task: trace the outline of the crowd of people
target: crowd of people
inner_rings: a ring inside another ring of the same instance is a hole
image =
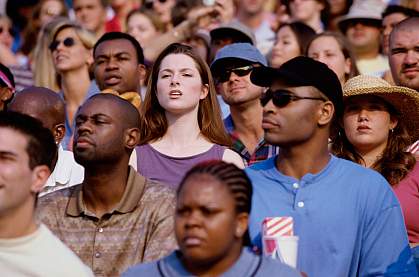
[[[33,276],[329,276],[418,276],[419,264],[419,0],[30,0],[0,0],[0,276]],[[296,264],[267,256],[263,226],[268,218],[292,217],[293,233],[298,238]]]

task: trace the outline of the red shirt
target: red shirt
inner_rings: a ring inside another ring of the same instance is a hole
[[[417,162],[415,166],[411,172],[397,185],[393,187],[393,189],[400,203],[402,208],[407,231],[410,243],[419,243],[419,162]]]

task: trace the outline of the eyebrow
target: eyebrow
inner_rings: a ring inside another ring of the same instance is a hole
[[[120,51],[122,52],[118,52],[109,54],[101,54],[99,55],[94,59],[105,58],[105,59],[113,56],[115,56],[127,55],[131,56],[131,54],[129,52],[125,51]]]
[[[0,156],[8,156],[17,157],[18,155],[14,152],[8,151],[4,151],[0,150]]]
[[[194,71],[193,68],[181,68],[179,71],[183,72],[186,71]],[[172,72],[175,70],[168,68],[164,68],[166,69],[162,69],[159,71],[167,71]]]

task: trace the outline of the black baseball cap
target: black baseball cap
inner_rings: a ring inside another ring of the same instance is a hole
[[[336,74],[325,64],[304,56],[299,56],[288,61],[278,68],[266,67],[260,67],[254,68],[250,76],[251,82],[258,86],[269,87],[276,80],[280,80],[291,86],[313,86],[323,93],[334,105],[336,115],[339,116],[343,113],[343,93],[341,84]]]

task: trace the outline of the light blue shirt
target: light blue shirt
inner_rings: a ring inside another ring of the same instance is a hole
[[[399,203],[386,180],[378,173],[351,162],[331,156],[330,162],[319,174],[306,174],[300,180],[281,174],[275,166],[276,157],[258,163],[245,170],[252,181],[254,190],[249,230],[252,242],[261,248],[261,227],[263,219],[267,217],[290,216],[294,218],[294,234],[299,237],[298,258],[297,268],[311,277],[338,276],[417,276],[416,271],[408,243],[406,231]]]

